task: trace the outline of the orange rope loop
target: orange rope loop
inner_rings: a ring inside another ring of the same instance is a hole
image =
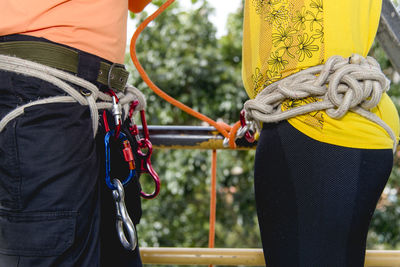
[[[132,61],[139,73],[143,80],[150,88],[155,93],[162,98],[168,102],[184,111],[189,114],[197,118],[206,122],[210,125],[216,128],[225,138],[229,138],[229,144],[231,148],[236,148],[235,139],[236,133],[239,127],[232,127],[224,123],[219,123],[208,117],[196,111],[179,101],[172,97],[166,93],[153,83],[141,65],[137,57],[136,50],[136,42],[141,32],[146,28],[148,24],[156,18],[167,8],[175,1],[173,0],[167,0],[164,4],[160,6],[157,10],[143,21],[138,27],[133,35],[131,39],[130,46],[130,53]]]

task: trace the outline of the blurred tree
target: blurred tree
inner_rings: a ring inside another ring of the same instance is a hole
[[[215,35],[216,30],[208,18],[213,11],[205,0],[191,0],[195,4],[193,10],[185,11],[176,2],[143,32],[137,43],[138,57],[151,78],[158,86],[177,99],[212,118],[232,122],[236,120],[243,103],[247,98],[241,80],[241,49],[243,13],[241,8],[235,13],[229,16],[227,25],[228,33],[218,40]],[[161,194],[156,200],[143,200],[144,215],[138,229],[142,246],[207,247],[208,241],[210,151],[168,150],[157,150],[154,155],[153,163],[163,182]],[[253,169],[254,151],[221,151],[218,155],[218,188],[216,238],[216,247],[261,247],[259,237],[253,191]],[[391,177],[372,220],[370,233],[368,239],[368,248],[399,248],[400,240],[400,168],[400,162],[397,160]],[[131,82],[146,94],[148,101],[147,111],[149,124],[201,125],[202,123],[170,105],[151,92],[142,81],[132,65],[128,63],[131,74]],[[399,74],[395,72],[382,49],[375,43],[370,54],[377,58],[385,72],[392,81],[391,96],[397,104],[400,96]],[[147,14],[139,14],[134,18],[141,22]],[[153,4],[159,6],[165,1],[153,0]]]
[[[399,149],[395,156],[394,165],[392,172],[387,185],[377,206],[377,208],[372,219],[367,244],[368,249],[400,249],[400,167],[400,154]],[[384,72],[391,81],[391,86],[389,94],[396,106],[398,111],[400,110],[400,75],[394,68],[387,57],[384,51],[376,41],[370,51],[370,55],[376,58],[380,64]],[[392,0],[393,4],[399,9],[399,1],[395,0]]]
[[[247,98],[241,79],[241,61],[242,11],[232,14],[228,21],[228,33],[221,40],[217,40],[215,27],[209,20],[208,16],[213,12],[205,0],[197,0],[192,11],[183,11],[178,2],[174,4],[144,31],[138,41],[137,48],[139,59],[153,81],[169,94],[191,107],[213,118],[232,123],[238,119],[238,115],[243,103]],[[160,175],[163,183],[161,193],[156,200],[143,200],[144,215],[138,229],[142,246],[208,247],[209,199],[210,151],[168,150],[157,150],[152,163]],[[218,156],[218,169],[216,247],[260,247],[253,192],[253,171],[254,151],[219,151]],[[148,101],[147,115],[150,124],[200,125],[203,123],[180,111],[153,94],[141,80],[132,65],[128,63],[132,75],[131,81],[146,94]],[[141,14],[134,18],[140,21],[147,14]],[[160,5],[162,1],[153,1],[153,4]]]
[[[368,238],[367,247],[370,249],[400,249],[400,168],[400,159],[399,161],[400,152],[397,152],[392,172],[387,185],[377,206],[377,208],[372,219]],[[370,55],[376,58],[380,64],[384,72],[391,81],[391,87],[389,93],[397,108],[399,111],[400,89],[400,78],[399,73],[396,72],[379,43],[375,42],[370,52]]]

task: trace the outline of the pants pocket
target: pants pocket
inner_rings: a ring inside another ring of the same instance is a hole
[[[21,178],[19,168],[15,130],[16,132],[16,121],[12,121],[0,134],[0,209],[15,210],[20,208],[20,188]]]
[[[8,255],[23,256],[41,256],[43,257],[60,255],[68,249],[72,244],[75,237],[75,230],[77,213],[69,211],[47,212],[31,212],[27,213],[19,212],[0,211],[0,253]]]

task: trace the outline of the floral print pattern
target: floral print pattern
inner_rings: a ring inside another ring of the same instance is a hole
[[[304,120],[302,121],[308,125],[321,130],[323,129],[325,119],[324,118],[324,112],[319,111],[315,111],[304,115]],[[285,110],[302,106],[313,102],[320,101],[322,101],[321,100],[314,97],[308,97],[310,98],[300,99],[290,99],[282,103],[282,109]]]
[[[252,4],[255,9],[257,15],[267,22],[272,29],[272,33],[271,37],[273,46],[270,56],[263,63],[269,65],[263,74],[258,66],[253,73],[253,89],[256,94],[266,86],[278,80],[277,77],[281,78],[287,67],[293,61],[303,62],[306,58],[319,57],[319,53],[314,53],[320,51],[321,47],[324,42],[323,21],[323,4],[322,0],[312,0],[308,5],[304,5],[296,9],[292,3],[288,0],[252,0]]]
[[[250,0],[257,16],[260,16],[260,20],[264,20],[267,23],[262,27],[267,27],[265,31],[268,36],[265,36],[267,40],[271,40],[272,44],[269,54],[253,72],[252,77],[254,95],[256,95],[267,86],[293,73],[293,69],[296,69],[297,63],[307,62],[311,60],[318,63],[322,62],[321,55],[323,49],[324,43],[323,6],[323,0],[308,0],[299,2],[287,0]],[[324,119],[323,113],[319,112],[316,112],[305,115],[304,122],[322,131]],[[286,110],[312,102],[319,101],[315,98],[308,98],[304,99],[288,99],[282,103],[282,109]]]

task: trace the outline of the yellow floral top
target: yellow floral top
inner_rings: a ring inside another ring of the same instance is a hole
[[[243,53],[243,64],[242,73],[244,85],[250,98],[254,98],[261,90],[270,84],[303,69],[323,63],[331,56],[336,55],[348,57],[355,53],[366,56],[374,40],[380,18],[381,0],[337,0],[333,1],[313,0],[246,0],[244,12]],[[290,123],[300,131],[312,138],[322,142],[348,147],[377,149],[393,147],[393,141],[384,129],[372,122],[352,112],[348,112],[344,117],[338,120],[331,118],[323,111],[319,111],[289,119]],[[384,94],[379,105],[371,111],[385,121],[394,131],[399,136],[399,121],[397,112],[390,98]],[[282,110],[319,100],[315,98],[308,98],[299,100],[293,100],[289,99],[282,104]]]

